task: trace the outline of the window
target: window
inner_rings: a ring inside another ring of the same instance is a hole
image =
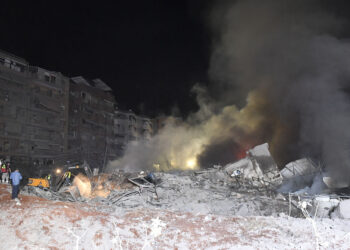
[[[5,61],[5,66],[9,68],[10,68],[11,62],[10,60],[6,58]]]
[[[3,151],[6,152],[8,152],[10,149],[10,142],[8,141],[4,141]]]
[[[129,120],[131,124],[135,124],[136,122],[136,118],[134,116],[130,115],[129,118]]]
[[[56,81],[56,76],[52,75],[51,76],[51,80],[50,81],[51,83],[55,83]]]
[[[45,81],[50,82],[50,75],[45,73],[44,77]]]
[[[123,114],[117,114],[117,118],[120,119],[127,119],[127,116]]]
[[[20,72],[24,72],[26,68],[26,66],[21,64],[17,64],[18,68],[19,68]]]

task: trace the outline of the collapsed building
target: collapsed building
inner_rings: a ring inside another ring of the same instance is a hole
[[[29,194],[35,194],[44,198],[84,202],[88,202],[96,205],[104,204],[116,209],[144,207],[151,208],[161,208],[184,212],[224,214],[247,216],[276,216],[284,214],[299,217],[308,216],[348,218],[350,196],[343,194],[337,194],[337,190],[327,186],[318,186],[317,192],[311,192],[312,187],[322,174],[323,169],[310,159],[303,158],[288,164],[280,171],[269,151],[267,142],[248,150],[246,157],[235,162],[224,166],[216,165],[208,169],[180,171],[156,172],[142,172],[127,173],[119,169],[110,174],[103,174],[89,177],[77,175],[72,185],[59,194],[40,190],[28,190]]]
[[[31,66],[25,59],[0,51],[0,157],[9,159],[25,171],[41,169],[68,161],[86,161],[91,167],[102,169],[107,161],[122,155],[129,143],[136,143],[141,140],[148,140],[153,132],[161,129],[165,121],[158,119],[155,123],[149,118],[137,115],[131,111],[123,111],[116,108],[116,102],[109,86],[100,79],[90,80],[80,77],[69,78],[60,73]],[[123,207],[150,206],[192,210],[205,210],[211,212],[221,213],[266,215],[285,211],[291,206],[294,214],[298,214],[298,207],[303,200],[311,206],[311,212],[320,216],[329,216],[337,211],[344,217],[348,195],[337,192],[349,186],[333,179],[323,172],[322,168],[309,159],[302,159],[289,163],[280,171],[269,151],[267,144],[261,144],[247,151],[247,156],[236,162],[199,171],[163,172],[155,173],[156,178],[161,181],[153,183],[142,175],[118,172],[108,175],[101,175],[76,181],[77,188],[64,197],[76,201],[95,201]],[[37,191],[46,198],[50,193],[52,199],[62,199],[61,195],[45,191]],[[90,188],[88,192],[77,183],[81,183]]]

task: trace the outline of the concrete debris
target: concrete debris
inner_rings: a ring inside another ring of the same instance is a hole
[[[321,171],[320,166],[317,166],[311,159],[305,158],[304,158],[288,163],[280,172],[280,173],[284,180],[287,180],[302,176],[302,177],[311,175],[313,176]]]
[[[112,191],[106,202],[114,205],[120,208],[146,207],[150,208],[159,207],[175,211],[202,213],[208,213],[238,215],[276,215],[288,211],[288,202],[284,200],[275,199],[275,195],[265,191],[259,191],[255,189],[242,191],[235,190],[235,180],[231,177],[223,170],[202,172],[201,174],[189,171],[176,173],[155,173],[156,177],[162,181],[153,187],[141,190],[137,185],[131,190],[126,190]]]
[[[323,168],[319,165],[316,165],[312,160],[307,158],[303,158],[293,162],[289,163],[282,169],[280,173],[283,178],[283,182],[281,186],[276,190],[279,192],[285,193],[306,194],[313,195],[325,193],[327,194],[332,193],[338,193],[341,191],[349,192],[349,183],[340,181],[339,178],[335,178],[331,177],[328,173],[323,172]]]
[[[99,171],[99,169],[97,168],[93,168],[93,176],[97,176]]]
[[[337,179],[337,180],[329,176],[323,176],[323,181],[327,186],[328,188],[333,189],[340,189],[349,187],[349,183],[348,182],[344,182],[340,181]]]
[[[309,196],[293,194],[289,194],[288,200],[291,206],[299,208],[303,207],[311,217],[324,218],[345,218],[343,213],[349,213],[350,211],[350,203],[349,196],[339,196],[335,194],[329,195],[324,194],[320,195]],[[340,204],[344,204],[342,211],[340,213]],[[348,204],[349,207],[347,208]]]
[[[277,166],[268,149],[268,143],[257,146],[247,152],[247,157],[236,162],[226,165],[224,168],[227,173],[238,181],[241,179],[243,181],[248,181],[248,185],[257,187],[272,186],[276,187],[282,183],[282,179]]]
[[[129,181],[142,189],[145,188],[150,188],[154,187],[154,184],[150,182],[144,177],[137,177],[135,178],[130,178],[128,179]]]
[[[314,163],[311,159],[303,158],[298,160],[288,163],[280,172],[283,179],[283,182],[278,191],[284,193],[294,192],[303,193],[307,193],[311,194],[316,193],[321,189],[323,184],[322,179],[320,176],[321,172],[321,168]]]
[[[281,214],[288,214],[300,218],[306,210],[311,216],[324,217],[336,216],[342,218],[348,218],[350,203],[345,199],[350,197],[342,197],[331,194],[320,194],[313,190],[324,190],[321,168],[315,164],[309,159],[305,158],[289,163],[280,171],[268,149],[269,144],[265,143],[247,151],[247,157],[236,162],[222,166],[216,165],[211,168],[198,171],[160,172],[152,173],[126,173],[120,170],[110,174],[93,175],[89,178],[85,176],[76,175],[72,186],[68,186],[58,192],[50,190],[34,189],[28,189],[26,192],[52,200],[60,200],[86,202],[93,204],[104,204],[117,210],[141,207],[146,208],[159,208],[183,212],[220,214],[225,215],[258,216],[277,216]],[[303,204],[302,210],[299,204]]]
[[[340,201],[338,207],[335,209],[333,215],[332,213],[332,218],[350,219],[350,199],[346,199],[348,200],[344,200]]]
[[[313,198],[313,213],[316,217],[325,218],[329,218],[331,214],[334,210],[339,204],[340,203],[340,199],[337,197],[333,197],[326,195],[320,195],[322,196],[317,196]]]

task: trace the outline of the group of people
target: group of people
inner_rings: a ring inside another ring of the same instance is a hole
[[[22,181],[22,176],[17,168],[16,168],[14,172],[11,171],[10,163],[8,160],[7,162],[3,160],[0,159],[1,177],[1,182],[9,184],[11,180],[12,188],[12,199],[15,199],[19,203],[18,196],[20,184],[21,179]]]

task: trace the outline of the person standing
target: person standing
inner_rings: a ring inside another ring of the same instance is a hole
[[[71,177],[71,173],[69,170],[65,173],[64,178],[65,176],[65,183],[66,185],[70,185],[71,184],[70,181]]]
[[[46,177],[47,180],[49,184],[49,187],[51,187],[51,183],[52,185],[51,180],[51,174],[49,173]]]
[[[10,181],[9,176],[10,176],[12,172],[11,167],[9,161],[7,164],[8,178],[8,183],[10,183]]]
[[[4,179],[5,175],[3,174],[7,173],[7,169],[5,161],[3,161],[3,163],[1,165],[1,177],[2,183],[4,183]]]
[[[8,164],[2,166],[1,168],[2,176],[2,183],[9,183],[9,163],[6,163]]]
[[[12,181],[12,199],[16,199],[14,200],[19,201],[18,198],[19,189],[21,178],[22,180],[22,176],[17,168],[16,170],[15,170],[15,171],[11,173],[10,178]]]

